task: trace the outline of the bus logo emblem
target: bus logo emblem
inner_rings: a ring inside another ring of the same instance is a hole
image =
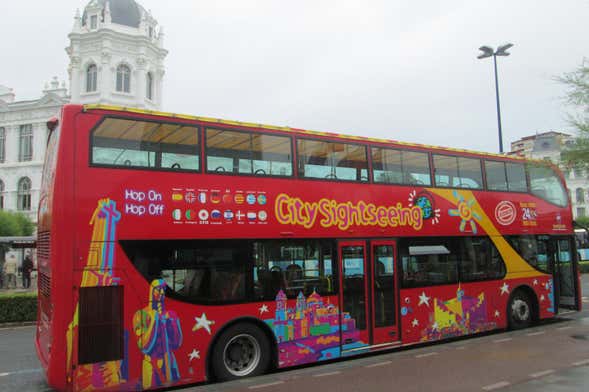
[[[502,201],[495,207],[495,217],[498,223],[504,226],[511,225],[515,221],[517,213],[516,209],[513,203],[509,201]]]
[[[207,210],[203,209],[201,210],[200,210],[198,214],[199,220],[204,221],[208,220],[209,216],[209,214]]]
[[[199,201],[201,204],[205,204],[207,199],[207,195],[206,192],[200,192],[199,195]]]
[[[196,196],[194,192],[187,192],[184,197],[184,198],[186,202],[191,204],[195,202],[196,200]]]

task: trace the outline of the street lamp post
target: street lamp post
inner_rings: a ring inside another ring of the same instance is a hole
[[[498,82],[497,63],[496,56],[507,56],[511,54],[506,51],[514,45],[509,43],[498,47],[496,51],[492,48],[488,46],[482,46],[478,49],[484,52],[476,58],[481,59],[493,56],[494,64],[495,85],[496,93],[497,116],[498,124],[499,146],[500,153],[503,153],[502,126],[501,128],[501,124],[500,103],[499,95]]]

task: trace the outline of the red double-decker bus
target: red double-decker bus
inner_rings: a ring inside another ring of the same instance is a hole
[[[139,390],[257,375],[275,369],[483,332],[499,328],[520,328],[556,315],[561,307],[580,309],[580,291],[570,202],[559,170],[546,163],[498,155],[244,123],[110,107],[66,105],[59,118],[51,122],[40,203],[38,232],[39,306],[36,347],[50,386],[68,390]]]

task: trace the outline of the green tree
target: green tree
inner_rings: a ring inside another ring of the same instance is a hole
[[[34,225],[32,221],[25,215],[21,213],[15,213],[13,212],[0,210],[0,236],[29,236],[33,234],[34,229]]]
[[[577,69],[556,79],[567,87],[565,99],[567,103],[574,108],[574,114],[569,114],[569,122],[578,130],[578,134],[572,146],[562,153],[562,160],[572,166],[589,168],[589,59],[585,58],[582,63]]]

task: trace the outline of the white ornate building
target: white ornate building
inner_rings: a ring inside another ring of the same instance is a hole
[[[70,59],[69,72],[70,92],[69,96],[65,86],[55,78],[44,89],[40,98],[26,101],[15,101],[15,92],[10,88],[0,85],[0,209],[24,212],[36,222],[42,166],[44,159],[47,133],[46,120],[56,115],[62,105],[69,102],[86,104],[91,103],[107,104],[156,110],[161,109],[163,92],[164,62],[167,52],[163,47],[163,33],[154,17],[134,0],[92,0],[87,4],[82,15],[77,10],[72,31],[69,35],[70,43],[66,50]]]
[[[562,163],[561,156],[562,151],[574,143],[574,137],[568,134],[551,131],[525,137],[511,143],[511,154],[535,159],[548,160],[559,166],[564,175],[569,193],[571,197],[573,214],[574,218],[588,216],[589,214],[589,173],[580,168],[572,168]]]

